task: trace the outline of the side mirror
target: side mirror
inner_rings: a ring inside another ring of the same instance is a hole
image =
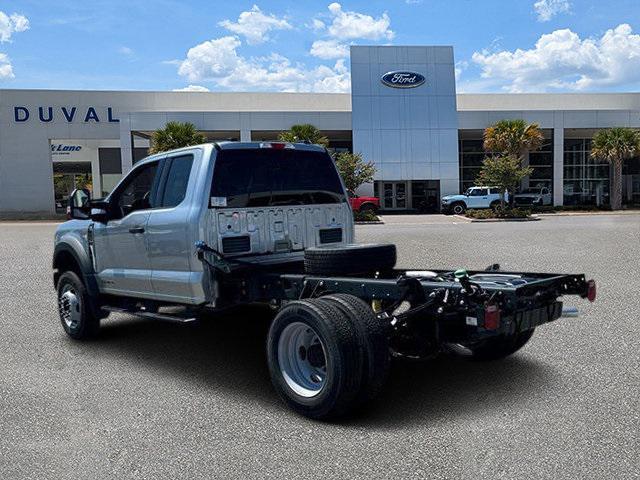
[[[74,219],[85,220],[90,218],[91,211],[90,202],[90,192],[86,189],[74,189],[70,195],[68,203],[67,216],[70,219]]]

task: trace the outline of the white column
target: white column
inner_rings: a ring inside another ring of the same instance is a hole
[[[251,135],[251,112],[242,112],[239,114],[240,134],[240,141],[245,142],[249,142],[252,140]]]
[[[555,126],[553,134],[554,139],[553,152],[553,202],[554,206],[563,206],[564,170],[563,171],[564,162],[564,129],[562,124],[559,126]]]
[[[123,176],[131,170],[133,162],[133,143],[130,125],[130,118],[129,113],[125,115],[121,115],[120,120],[120,139],[121,161],[121,168]]]
[[[240,141],[243,142],[250,142],[251,140],[251,130],[249,129],[242,129],[240,132]]]
[[[92,198],[98,198],[102,197],[102,191],[100,170],[99,155],[99,150],[96,146],[95,151],[95,156],[91,159],[92,182],[93,187]]]

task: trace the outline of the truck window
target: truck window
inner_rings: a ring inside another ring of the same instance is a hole
[[[120,191],[116,193],[116,204],[122,217],[123,217],[134,211],[138,210],[149,209],[154,207],[151,202],[153,197],[152,192],[158,168],[158,162],[154,162],[145,165],[133,171],[125,181],[124,185]]]
[[[471,189],[469,195],[470,196],[486,196],[487,194],[487,189],[485,188],[478,188],[474,189]]]
[[[193,162],[193,155],[185,155],[171,158],[168,172],[160,206],[166,208],[175,207],[183,201],[186,194],[187,186]]]
[[[211,192],[211,197],[216,197],[216,205],[235,208],[289,205],[339,203],[346,200],[341,182],[331,157],[324,152],[319,152],[290,149],[238,149],[219,152],[216,159]]]

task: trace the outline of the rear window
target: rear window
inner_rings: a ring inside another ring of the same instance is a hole
[[[238,149],[219,152],[216,160],[211,193],[212,205],[236,208],[290,205],[339,203],[344,201],[344,194],[340,180],[332,159],[326,152],[317,152],[289,149],[280,150],[270,149]]]

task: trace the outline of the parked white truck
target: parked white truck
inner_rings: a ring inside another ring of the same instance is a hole
[[[582,275],[541,273],[501,272],[495,264],[488,271],[395,269],[396,251],[394,244],[354,244],[354,225],[348,198],[332,158],[323,147],[275,142],[249,143],[227,142],[201,145],[155,155],[138,162],[106,199],[91,200],[87,191],[75,190],[69,200],[71,219],[56,230],[53,267],[60,321],[67,335],[81,341],[98,334],[101,322],[112,312],[123,312],[151,319],[177,322],[206,321],[205,313],[259,302],[275,312],[266,341],[267,360],[274,389],[293,410],[316,419],[339,416],[377,395],[385,383],[391,356],[425,360],[445,352],[477,359],[498,359],[518,351],[531,337],[536,327],[560,318],[563,308],[559,297],[572,294],[595,300],[595,283]]]

